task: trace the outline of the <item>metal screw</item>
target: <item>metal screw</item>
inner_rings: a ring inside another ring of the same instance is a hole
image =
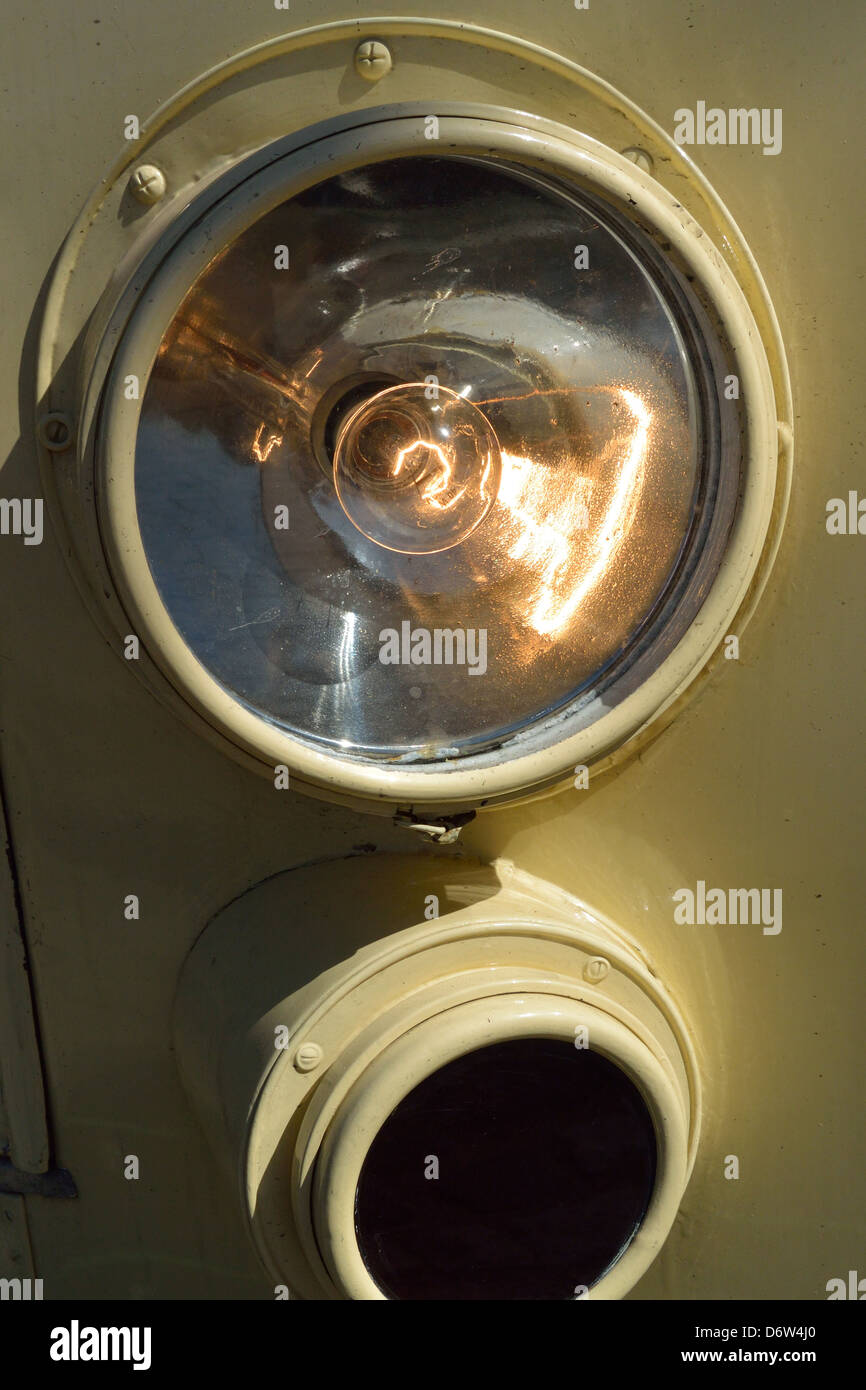
[[[610,968],[609,962],[604,957],[596,957],[588,960],[583,970],[584,978],[588,981],[597,983],[603,980],[609,972]]]
[[[294,1058],[294,1067],[301,1072],[308,1072],[313,1070],[321,1063],[324,1054],[322,1048],[314,1042],[306,1042],[299,1047]]]
[[[654,162],[652,157],[647,151],[637,147],[628,147],[621,152],[624,156],[646,173],[651,174],[654,167]]]
[[[356,72],[364,79],[372,82],[378,80],[389,72],[393,65],[392,54],[386,45],[379,41],[373,40],[365,40],[359,44],[355,51],[354,62]]]
[[[69,448],[72,442],[72,428],[70,419],[64,412],[48,412],[39,422],[39,433],[43,445],[52,452],[60,452]]]
[[[129,182],[129,189],[133,197],[142,204],[149,206],[154,205],[164,197],[167,187],[165,176],[156,166],[149,164],[143,164],[134,171]]]

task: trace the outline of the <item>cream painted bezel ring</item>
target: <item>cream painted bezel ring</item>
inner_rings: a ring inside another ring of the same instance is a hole
[[[519,1038],[558,1038],[574,1046],[577,1029],[586,1029],[593,1049],[612,1060],[636,1085],[652,1115],[657,1145],[657,1177],[646,1213],[625,1251],[592,1286],[575,1283],[575,1298],[617,1299],[635,1283],[664,1242],[680,1201],[687,1174],[689,1111],[682,1089],[647,1042],[597,1007],[563,993],[501,993],[466,1002],[435,1015],[405,1033],[383,1050],[352,1085],[340,1075],[324,1097],[315,1096],[299,1139],[304,1149],[298,1165],[299,1184],[303,1184],[317,1140],[321,1145],[315,1159],[312,1193],[312,1234],[336,1288],[348,1299],[385,1299],[365,1262],[356,1239],[346,1237],[352,1231],[359,1179],[370,1144],[397,1104],[420,1082],[451,1061],[496,1042]],[[348,1057],[343,1066],[352,1071]]]

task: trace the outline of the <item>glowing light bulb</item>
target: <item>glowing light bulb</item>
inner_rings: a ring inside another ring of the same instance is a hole
[[[367,400],[349,414],[339,429],[334,452],[334,479],[339,500],[348,518],[363,534],[382,547],[401,553],[435,553],[454,547],[471,534],[486,517],[498,493],[501,471],[501,454],[495,431],[479,408],[450,389],[438,386],[434,400],[429,398],[430,388],[420,383],[388,387]]]

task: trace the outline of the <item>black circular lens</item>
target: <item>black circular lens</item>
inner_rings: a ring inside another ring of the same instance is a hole
[[[656,1173],[656,1140],[652,1117],[638,1089],[623,1071],[600,1053],[558,1040],[531,1038],[496,1043],[458,1058],[423,1080],[392,1112],[369,1148],[358,1182],[355,1211],[356,1238],[367,1269],[387,1298],[432,1300],[573,1299],[581,1287],[591,1288],[625,1250],[641,1223],[651,1197]]]

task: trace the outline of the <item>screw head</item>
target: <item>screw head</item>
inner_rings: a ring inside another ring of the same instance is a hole
[[[46,414],[39,420],[39,433],[41,441],[46,448],[53,452],[60,452],[70,448],[72,441],[72,427],[70,419],[65,413],[54,411]]]
[[[372,82],[378,80],[389,72],[394,64],[391,52],[385,44],[376,40],[365,40],[360,43],[355,50],[354,61],[355,71],[364,79]]]
[[[167,187],[165,176],[156,166],[149,164],[143,164],[134,171],[129,181],[129,190],[134,198],[141,203],[148,206],[154,205],[164,197]]]
[[[600,957],[595,957],[588,960],[585,965],[583,973],[586,980],[594,983],[598,983],[606,977],[610,969],[610,965],[606,958]]]
[[[654,167],[654,162],[652,156],[646,151],[638,147],[626,147],[621,153],[644,172],[651,174]]]
[[[314,1042],[306,1042],[299,1047],[294,1058],[294,1067],[301,1072],[308,1072],[313,1070],[321,1063],[324,1054],[322,1048]]]

